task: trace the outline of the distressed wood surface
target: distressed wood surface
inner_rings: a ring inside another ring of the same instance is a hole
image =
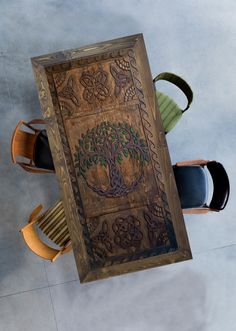
[[[142,34],[140,34],[75,49],[37,57],[32,59],[32,63],[39,94],[42,111],[47,124],[47,130],[57,175],[60,184],[67,221],[72,241],[74,254],[81,282],[89,281],[184,260],[191,259],[191,254],[165,137],[159,114],[156,110],[153,85]]]

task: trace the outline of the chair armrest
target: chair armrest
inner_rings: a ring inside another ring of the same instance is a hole
[[[13,135],[12,133],[11,144],[11,152],[12,162],[16,164],[17,163],[14,151],[15,141],[16,136],[21,126],[24,125],[24,121],[22,120],[20,120],[14,130]]]
[[[34,132],[41,131],[41,130],[35,128],[32,126],[36,124],[39,125],[44,125],[46,124],[45,120],[41,119],[34,119],[29,122],[28,123],[24,122],[24,125],[34,131]]]
[[[176,166],[181,166],[196,165],[203,166],[209,164],[207,163],[211,161],[207,160],[204,160],[200,159],[198,160],[193,160],[178,162],[177,161]]]
[[[182,213],[185,214],[205,214],[211,212],[217,211],[219,210],[209,208],[207,207],[203,208],[196,208],[186,209],[182,209]]]
[[[72,244],[73,243],[69,242],[66,247],[65,246],[62,250],[62,254],[70,252],[72,249]]]
[[[28,125],[37,124],[46,124],[46,121],[43,119],[33,119],[35,120],[31,120],[31,121],[27,123]]]
[[[34,222],[34,224],[36,220],[36,222],[38,221],[40,217],[37,217],[40,212],[43,208],[43,205],[41,204],[36,207],[34,209],[30,215],[29,219],[29,223],[30,223]]]
[[[55,173],[55,171],[54,170],[42,169],[34,167],[22,162],[18,162],[18,163],[25,171],[33,173],[45,174],[46,173]]]

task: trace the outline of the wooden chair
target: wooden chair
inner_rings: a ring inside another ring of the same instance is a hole
[[[193,160],[176,163],[173,167],[175,178],[183,212],[185,214],[203,214],[214,211],[220,211],[224,209],[228,201],[230,190],[230,186],[228,177],[223,165],[216,161],[200,160]],[[208,182],[206,168],[208,170],[213,182],[213,194],[209,205],[207,204],[208,196]]]
[[[40,215],[39,214],[43,207],[42,205],[37,206],[32,212],[29,218],[29,223],[20,230],[26,243],[31,250],[37,255],[45,259],[49,260],[53,262],[61,255],[70,252],[72,248],[68,229],[65,217],[64,210],[63,206],[61,201],[58,201],[55,205]],[[58,248],[51,247],[45,243],[39,236],[38,231],[43,233],[46,237],[52,241]]]
[[[161,115],[163,126],[166,134],[172,130],[181,118],[183,113],[189,108],[192,102],[193,98],[193,93],[189,85],[180,77],[172,73],[167,72],[163,72],[156,76],[153,80],[154,84],[160,80],[164,80],[169,82],[177,86],[185,95],[188,101],[187,105],[185,109],[181,109],[174,100],[167,95],[161,92],[157,88],[156,91],[156,102]]]
[[[36,173],[51,173],[55,172],[53,162],[49,145],[46,133],[46,130],[41,130],[34,127],[35,124],[45,124],[45,121],[41,119],[35,119],[27,123],[21,120],[17,125],[12,136],[11,147],[11,151],[12,159],[13,163],[20,165],[23,169],[29,172]],[[19,157],[28,159],[30,162],[25,162],[17,160]],[[23,127],[29,128],[31,132],[23,130]]]

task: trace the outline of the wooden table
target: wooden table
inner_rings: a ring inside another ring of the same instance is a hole
[[[75,49],[32,58],[32,63],[38,89],[41,106],[47,125],[47,131],[60,187],[75,258],[81,282],[85,282],[184,260],[191,259],[191,254],[165,137],[159,113],[156,109],[153,84],[142,34],[140,34]]]

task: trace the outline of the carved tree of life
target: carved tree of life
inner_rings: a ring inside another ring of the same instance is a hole
[[[149,162],[149,155],[148,148],[144,139],[140,138],[139,133],[134,131],[134,130],[130,124],[124,122],[120,123],[111,123],[107,121],[99,124],[95,127],[91,129],[88,129],[86,133],[81,135],[76,148],[75,157],[75,166],[77,170],[77,175],[83,177],[90,189],[100,195],[108,197],[119,197],[124,196],[133,191],[137,187],[143,176],[143,166],[145,162]],[[89,182],[86,174],[87,170],[96,165],[104,167],[108,171],[109,177],[109,183],[107,188],[96,187]],[[122,172],[120,166],[125,158],[129,158],[135,160],[139,166],[140,171],[131,183],[126,183]]]

